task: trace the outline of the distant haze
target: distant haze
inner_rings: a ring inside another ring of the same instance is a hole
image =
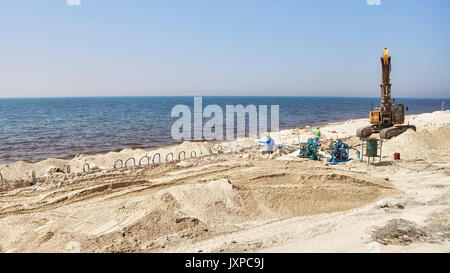
[[[395,97],[426,97],[431,98],[450,97],[450,0],[394,0],[377,1],[355,0],[342,1],[330,0],[313,1],[287,0],[121,0],[42,1],[0,0],[0,97],[135,96],[189,95],[310,96],[341,96],[378,97],[381,76],[380,61],[383,47],[388,47],[392,58],[392,92]]]

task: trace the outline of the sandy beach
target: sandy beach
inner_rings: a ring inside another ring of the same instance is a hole
[[[355,148],[350,150],[351,161],[332,166],[325,161],[312,161],[296,157],[298,153],[277,148],[272,156],[262,155],[263,147],[252,137],[226,142],[188,142],[155,150],[125,150],[98,155],[77,155],[73,160],[49,159],[35,163],[20,162],[0,165],[0,252],[450,252],[450,110],[407,116],[405,122],[416,125],[417,131],[410,130],[397,137],[383,141],[381,162],[370,164],[355,159],[361,140],[355,136],[357,128],[368,125],[368,118],[334,123],[321,126],[323,150],[329,149],[333,139],[339,138]],[[277,144],[296,145],[312,136],[312,128],[294,128],[270,134]],[[393,153],[401,153],[401,159],[393,161]],[[35,184],[31,186],[33,171]]]

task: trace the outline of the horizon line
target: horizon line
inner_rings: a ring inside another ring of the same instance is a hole
[[[160,97],[185,97],[183,98],[190,97],[273,97],[298,97],[321,98],[352,98],[375,99],[380,99],[380,97],[375,97],[353,96],[316,96],[294,95],[281,95],[277,96],[263,95],[184,95],[180,96],[174,95],[123,95],[121,96],[65,96],[57,97],[59,96],[37,97],[0,97],[0,99],[59,99],[82,98],[128,98],[126,97],[135,98]],[[450,97],[446,98],[447,97],[393,97],[393,99],[434,99],[439,100],[441,99],[446,100],[450,100]]]

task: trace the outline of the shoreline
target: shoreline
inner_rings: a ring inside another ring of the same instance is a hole
[[[0,163],[0,166],[5,165],[10,165],[14,164],[18,162],[24,162],[29,164],[33,164],[50,159],[66,160],[69,161],[75,158],[79,155],[90,156],[105,155],[111,152],[118,153],[124,150],[145,150],[150,152],[155,150],[168,148],[182,144],[184,141],[181,142],[177,141],[173,141],[169,143],[163,143],[152,146],[144,147],[146,146],[131,147],[119,148],[112,150],[104,150],[96,151],[95,149],[91,151],[85,151],[75,154],[70,154],[64,157],[47,157],[42,159],[30,160],[20,160],[9,162],[4,163]],[[288,130],[303,129],[312,128],[316,126],[323,126],[342,123],[349,120],[341,119],[335,121],[319,123],[315,124],[298,126],[299,127],[291,127],[280,129],[280,132]],[[216,143],[229,142],[224,140],[187,140],[194,143],[199,141],[199,143],[204,142]],[[233,141],[244,138],[248,138],[249,136],[243,137],[238,137]],[[351,120],[358,120],[363,118],[348,119]]]
[[[50,175],[50,168],[58,168],[64,173],[68,165],[73,174],[83,172],[83,165],[87,163],[91,170],[110,170],[114,168],[115,161],[120,160],[125,164],[126,160],[134,158],[138,166],[139,160],[146,156],[155,159],[154,156],[159,153],[162,164],[172,157],[171,152],[175,161],[183,150],[187,159],[192,156],[195,150],[195,156],[206,155],[210,153],[209,149],[213,149],[213,154],[223,149],[225,153],[230,152],[234,153],[239,150],[257,147],[256,138],[250,136],[248,137],[241,137],[231,141],[212,140],[188,141],[172,144],[164,144],[152,149],[132,149],[126,148],[119,151],[109,151],[104,153],[84,154],[79,154],[71,159],[49,158],[35,162],[17,161],[13,163],[5,164],[0,164],[0,173],[4,179],[12,180],[21,179],[30,179],[32,170],[35,170],[37,176],[40,177]],[[287,129],[283,129],[278,132],[271,132],[270,134],[277,144],[298,145],[298,138],[302,143],[312,136],[312,129],[316,126],[321,127],[322,140],[326,140],[340,138],[348,138],[356,135],[356,130],[351,130],[350,127],[362,127],[369,124],[366,118],[337,121],[320,125],[297,127]],[[427,116],[442,112],[443,111],[435,111],[435,112],[410,115],[405,116],[405,123],[412,122],[412,123],[422,116]],[[417,126],[422,127],[426,127],[434,122],[428,122],[426,117],[421,120]],[[449,118],[438,124],[450,124],[450,109],[443,112],[448,114]],[[15,170],[11,172],[7,170],[12,168]],[[357,156],[351,152],[351,156]]]
[[[170,127],[173,120],[168,114],[172,105],[181,103],[192,107],[192,96],[187,97],[167,99],[159,97],[147,99],[130,99],[118,98],[114,100],[99,98],[98,103],[92,103],[88,100],[78,99],[62,99],[56,103],[46,102],[39,102],[27,103],[23,102],[3,103],[1,107],[4,111],[2,143],[0,154],[0,164],[13,164],[18,161],[33,163],[50,158],[69,160],[79,154],[91,155],[119,152],[124,149],[144,149],[148,150],[157,149],[166,145],[177,144],[170,136]],[[362,119],[368,117],[368,110],[371,103],[378,103],[379,99],[375,101],[364,98],[308,97],[278,98],[268,99],[231,96],[220,99],[204,97],[204,104],[218,104],[223,108],[226,104],[243,105],[256,104],[260,105],[273,104],[280,105],[281,111],[280,129],[285,130],[300,127],[331,124],[351,119]],[[415,101],[405,101],[413,110],[406,114],[418,114],[440,109],[440,104],[429,100],[419,99]],[[61,111],[45,117],[43,110],[48,105]],[[18,118],[12,123],[7,122],[14,119],[16,111],[22,113],[23,118]],[[333,111],[334,107],[343,108],[338,111]],[[205,116],[204,122],[208,121]]]

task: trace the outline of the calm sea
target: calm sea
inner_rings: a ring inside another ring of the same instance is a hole
[[[52,157],[70,159],[79,153],[94,154],[120,150],[126,148],[142,148],[146,149],[174,143],[170,135],[172,123],[178,118],[171,118],[171,109],[178,104],[185,104],[193,108],[193,97],[97,97],[95,98],[41,98],[19,99],[0,99],[0,164],[21,160],[33,162]],[[319,124],[342,120],[367,117],[371,106],[379,102],[379,98],[293,97],[203,97],[203,106],[210,104],[217,104],[225,110],[225,105],[279,105],[280,112],[280,129]],[[401,99],[409,108],[409,115],[440,110],[442,99]],[[446,99],[446,105],[450,105],[450,100]]]

